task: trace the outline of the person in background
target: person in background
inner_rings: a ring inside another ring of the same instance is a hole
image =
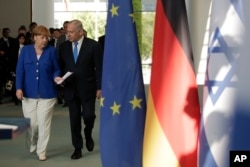
[[[10,71],[13,81],[13,85],[11,91],[11,95],[12,99],[15,104],[16,105],[17,105],[21,102],[17,99],[16,94],[16,85],[15,87],[16,79],[16,67],[19,55],[20,55],[21,51],[25,44],[25,40],[26,38],[25,34],[21,33],[20,33],[17,38],[17,42],[13,47],[11,50],[12,54],[10,55],[12,55],[10,59],[10,69],[11,73]]]
[[[59,46],[59,61],[61,69],[62,74],[65,74],[67,72],[73,72],[73,74],[66,79],[63,83],[64,87],[64,97],[69,107],[69,111],[71,132],[72,143],[75,150],[71,156],[71,159],[78,159],[82,157],[83,139],[81,132],[82,132],[82,117],[85,125],[84,132],[86,143],[86,147],[88,151],[93,151],[94,147],[94,141],[92,137],[92,130],[94,127],[94,122],[96,117],[95,112],[95,101],[101,97],[101,86],[102,64],[102,50],[98,42],[84,36],[83,26],[80,20],[73,20],[68,23],[67,32],[68,40]]]
[[[98,42],[101,46],[104,52],[105,40],[105,35],[103,35],[98,38]]]
[[[22,108],[24,117],[30,119],[30,130],[28,131],[30,135],[30,148],[29,150],[31,153],[36,152],[40,161],[43,161],[47,159],[46,155],[48,143],[50,138],[51,124],[54,107],[56,103],[57,99],[57,92],[56,83],[62,79],[60,76],[60,71],[56,49],[48,44],[48,40],[50,35],[49,30],[44,26],[41,25],[34,28],[32,32],[32,36],[34,43],[30,45],[25,45],[22,50],[18,59],[16,70],[16,95],[19,100],[22,100]]]
[[[59,38],[61,35],[60,29],[56,28],[53,30],[53,37],[49,42],[49,44],[55,47],[56,48],[57,47],[57,43]]]
[[[57,43],[56,48],[59,48],[60,44],[61,44],[66,41],[68,40],[67,32],[67,28],[69,21],[64,21],[63,25],[63,29],[62,29],[60,34],[62,35],[58,38],[58,39]]]
[[[84,28],[83,30],[83,33],[84,37],[87,37],[87,32]]]
[[[49,29],[50,34],[49,41],[51,41],[54,37],[54,32],[55,28],[51,27]]]
[[[50,40],[48,44],[55,47],[56,49],[57,43],[57,42],[59,38],[61,35],[60,29],[56,28],[55,28],[53,32],[53,39]],[[63,104],[63,87],[60,85],[57,86],[58,92],[57,103],[59,104]]]
[[[3,93],[0,93],[0,94],[5,95],[10,95],[10,91],[9,89],[7,90],[5,86],[6,82],[11,80],[10,69],[10,59],[12,56],[12,52],[11,52],[14,45],[15,45],[16,41],[13,37],[10,36],[10,30],[8,27],[4,27],[2,31],[2,36],[0,39],[0,54],[1,58],[0,62],[1,70],[0,69],[1,76],[0,76],[2,81],[1,85],[1,89],[0,91]]]
[[[63,43],[68,40],[67,32],[67,28],[69,21],[67,20],[63,22],[63,27],[60,32],[61,35],[58,39],[56,43],[56,47],[58,51],[59,50],[59,46]],[[63,103],[63,107],[68,107],[68,105],[64,98],[64,96],[62,92],[63,92],[63,87],[59,87],[59,95],[60,93],[63,99],[64,100],[62,100],[64,104]]]
[[[5,74],[6,76],[7,71],[4,70],[6,70],[5,63],[6,65],[5,58],[5,54],[3,46],[3,41],[0,41],[0,105],[3,104],[3,98],[4,90],[3,92],[4,85],[6,81]]]
[[[18,29],[18,36],[20,34],[24,34],[26,37],[27,30],[25,26],[23,25],[21,25]]]
[[[26,34],[26,44],[32,44],[34,42],[32,36],[33,38],[32,34],[34,29],[38,24],[35,22],[31,22],[29,26],[29,30]]]

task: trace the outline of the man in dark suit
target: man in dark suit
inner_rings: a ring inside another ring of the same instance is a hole
[[[67,31],[67,28],[69,21],[64,21],[63,26],[63,30],[61,31],[61,35],[58,39],[56,44],[56,48],[58,49],[60,45],[61,44],[69,39],[68,38],[66,31]]]
[[[98,42],[84,36],[84,31],[82,24],[79,20],[74,20],[69,22],[67,29],[68,41],[66,41],[59,46],[59,59],[62,72],[64,74],[67,72],[74,72],[71,76],[64,80],[63,84],[64,86],[64,97],[69,107],[70,122],[71,130],[72,143],[75,149],[74,153],[71,155],[71,159],[79,159],[82,155],[83,139],[81,133],[81,117],[83,117],[84,122],[85,126],[84,131],[86,142],[86,147],[88,151],[93,151],[94,146],[94,142],[92,138],[92,130],[94,126],[94,122],[96,117],[95,112],[95,100],[101,97],[101,86],[102,64],[102,51],[101,47]],[[75,51],[79,53],[75,61],[74,59],[74,54]]]
[[[35,27],[37,27],[38,24],[35,22],[31,22],[29,26],[29,30],[26,34],[26,39],[25,40],[26,42],[24,43],[28,44],[32,44],[34,41],[33,40],[32,33]]]
[[[98,38],[98,42],[101,46],[104,52],[104,48],[105,44],[104,46],[105,42],[105,35],[103,35]]]
[[[60,37],[59,35],[58,39],[56,43],[56,46],[55,46],[57,50],[59,50],[59,46],[64,42],[68,40],[67,32],[67,28],[69,21],[67,20],[63,22],[63,26],[60,32]],[[60,86],[58,90],[60,95],[62,98],[63,104],[64,102],[63,107],[68,107],[68,105],[64,98],[64,96],[62,92],[63,92],[63,87]]]
[[[5,91],[6,87],[5,89],[5,82],[6,84],[7,80],[11,79],[10,76],[10,60],[13,55],[12,54],[12,49],[16,42],[15,39],[10,36],[10,29],[7,27],[6,27],[2,29],[2,36],[0,39],[0,104],[2,103],[1,100],[4,93],[3,90],[3,86]]]

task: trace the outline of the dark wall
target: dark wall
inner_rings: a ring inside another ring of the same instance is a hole
[[[31,21],[32,15],[32,5],[31,0],[0,0],[0,37],[2,36],[1,31],[2,33],[2,28],[7,27],[9,27],[11,30],[11,34],[9,34],[13,37],[16,37],[17,35],[17,30],[20,25],[25,25],[27,29]]]

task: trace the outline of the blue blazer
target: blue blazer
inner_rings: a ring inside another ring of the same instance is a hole
[[[57,89],[54,80],[55,77],[60,76],[60,70],[58,62],[58,58],[56,50],[53,46],[47,45],[44,49],[39,59],[38,59],[35,51],[34,44],[24,46],[21,52],[17,63],[16,72],[16,89],[20,89],[23,91],[24,97],[31,98],[45,98],[45,99],[57,97]]]

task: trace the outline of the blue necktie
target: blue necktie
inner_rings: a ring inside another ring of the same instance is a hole
[[[77,49],[78,42],[74,42],[74,50],[73,48],[74,59],[75,63],[76,63],[78,55],[78,47]]]

